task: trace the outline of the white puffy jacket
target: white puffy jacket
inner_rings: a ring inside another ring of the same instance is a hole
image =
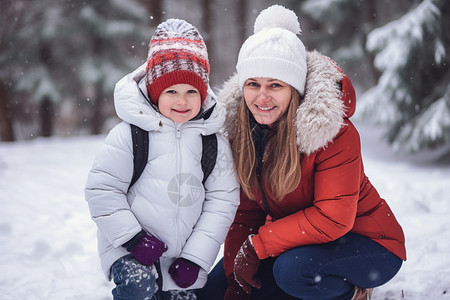
[[[168,268],[176,258],[183,257],[195,263],[201,267],[198,281],[188,289],[200,288],[205,284],[208,272],[214,262],[234,217],[239,201],[239,186],[233,165],[231,151],[228,141],[219,131],[223,124],[225,117],[223,106],[215,102],[211,89],[202,107],[202,112],[214,109],[208,119],[199,118],[182,124],[177,124],[159,113],[149,104],[143,78],[146,69],[142,66],[134,72],[126,76],[116,84],[114,97],[117,114],[124,121],[112,129],[106,139],[103,150],[99,153],[89,174],[86,186],[85,193],[92,217],[98,227],[98,244],[102,267],[107,277],[111,278],[110,269],[115,260],[129,253],[121,246],[143,229],[157,237],[167,245],[168,249],[160,259],[163,285],[163,290],[179,289],[168,273]],[[149,131],[149,157],[146,167],[138,181],[128,190],[133,171],[133,159],[131,133],[129,122]],[[216,164],[204,185],[202,184],[203,174],[201,167],[202,145],[201,135],[206,135],[218,132],[218,152]]]

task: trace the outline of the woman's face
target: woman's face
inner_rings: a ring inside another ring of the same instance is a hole
[[[161,94],[158,100],[158,107],[161,113],[161,114],[177,123],[183,123],[195,117],[199,112],[201,108],[201,97],[199,91],[194,86],[187,84],[176,84],[165,89]]]
[[[256,78],[250,78],[246,80],[243,90],[244,98],[247,106],[253,115],[256,121],[260,124],[271,126],[282,117],[287,110],[291,99],[291,86],[282,81],[275,79],[258,77]]]

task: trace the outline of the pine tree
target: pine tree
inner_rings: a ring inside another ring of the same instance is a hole
[[[111,102],[112,97],[112,91],[117,80],[134,69],[146,59],[148,43],[153,32],[146,23],[150,20],[147,10],[139,1],[97,0],[79,2],[81,6],[76,10],[79,15],[79,19],[75,19],[74,26],[78,26],[83,35],[76,45],[81,52],[72,65],[72,74],[77,77],[77,81],[90,88],[93,93],[80,102],[81,107],[88,108],[85,112],[93,134],[102,133],[103,123],[106,117],[105,108],[113,109]]]
[[[341,0],[323,1],[307,0],[302,3],[299,12],[300,20],[303,25],[304,31],[301,37],[309,49],[317,49],[322,53],[334,59],[350,78],[357,90],[366,90],[376,83],[379,73],[372,65],[373,55],[367,51],[365,47],[367,36],[373,29],[389,21],[396,15],[410,6],[411,0],[399,0],[395,1],[385,0]],[[306,22],[301,21],[306,18]]]
[[[303,29],[302,39],[310,50],[317,49],[323,54],[328,56],[335,60],[351,79],[355,86],[361,89],[366,89],[375,83],[375,75],[368,54],[364,46],[368,31],[376,25],[375,21],[382,21],[373,17],[374,7],[373,1],[338,0],[328,1],[321,1],[307,0],[301,6],[299,13]],[[306,16],[306,22],[302,22],[302,16]]]
[[[366,91],[359,100],[358,113],[360,118],[380,124],[385,124],[388,128],[386,135],[389,142],[399,151],[411,153],[428,150],[439,150],[445,154],[450,152],[450,60],[448,54],[450,50],[450,1],[444,0],[423,0],[420,4],[399,19],[374,30],[368,35],[367,49],[375,55],[375,65],[382,73],[377,85]]]
[[[13,22],[14,31],[6,29],[1,39],[9,42],[2,44],[2,54],[0,58],[0,66],[5,66],[0,73],[1,80],[8,83],[10,97],[7,103],[18,106],[18,95],[22,95],[20,106],[32,107],[37,105],[39,109],[30,113],[33,119],[41,118],[39,135],[48,136],[53,135],[54,127],[53,121],[59,106],[65,100],[77,102],[76,109],[87,114],[81,119],[90,119],[98,121],[90,130],[99,134],[105,117],[102,113],[102,103],[111,98],[115,82],[122,76],[137,66],[144,59],[151,30],[146,23],[148,19],[148,11],[136,0],[125,1],[111,0],[95,0],[89,1],[73,0],[61,1],[43,0],[39,1],[23,0],[5,0],[7,10],[14,8],[12,15],[6,22]],[[3,28],[9,28],[2,20]],[[136,55],[137,50],[142,50],[140,54]]]

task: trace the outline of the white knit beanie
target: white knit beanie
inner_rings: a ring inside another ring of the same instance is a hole
[[[236,67],[238,76],[239,87],[242,91],[245,81],[250,78],[261,77],[270,78],[280,80],[292,86],[303,96],[305,86],[307,69],[306,62],[306,51],[302,42],[297,36],[301,31],[298,19],[294,12],[280,5],[273,5],[261,11],[256,20],[254,26],[254,33],[245,41],[240,50]]]

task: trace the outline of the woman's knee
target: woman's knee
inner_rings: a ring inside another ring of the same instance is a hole
[[[291,251],[286,252],[279,257],[274,264],[273,268],[273,272],[276,283],[282,291],[292,296],[303,299],[348,299],[348,293],[352,292],[353,286],[343,278],[332,276],[328,276],[324,270],[324,261],[310,253],[309,249],[302,249],[298,248]]]
[[[158,274],[155,265],[146,266],[140,263],[130,256],[124,256],[115,262],[111,268],[114,282],[116,285],[112,292],[115,299],[125,300],[126,299],[150,299],[158,290],[158,285],[156,279],[158,278]]]
[[[296,251],[287,251],[279,256],[276,260],[273,266],[273,274],[276,282],[279,287],[283,290],[287,292],[293,292],[289,290],[291,290],[294,285],[297,288],[301,289],[302,286],[309,285],[314,281],[314,276],[309,272],[312,266],[307,266],[311,263],[309,259],[305,257]]]

